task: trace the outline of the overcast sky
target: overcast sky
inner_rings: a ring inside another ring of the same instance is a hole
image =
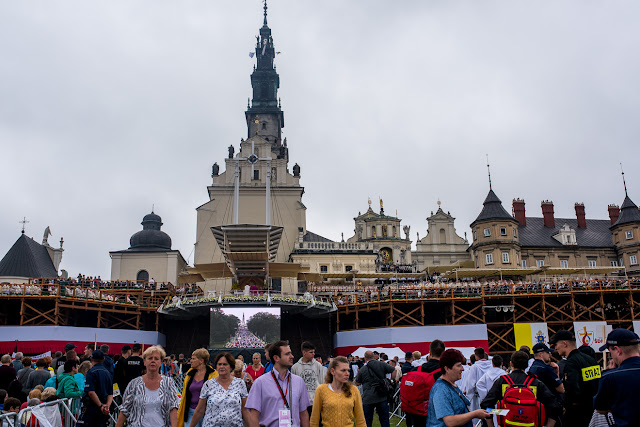
[[[574,217],[574,202],[585,202],[587,217],[606,219],[608,203],[621,204],[624,197],[619,162],[624,162],[630,197],[640,203],[639,147],[640,1],[513,2],[509,1],[328,1],[272,0],[269,5],[269,22],[278,54],[277,63],[291,164],[300,163],[308,229],[335,240],[353,235],[353,217],[366,210],[369,196],[377,210],[382,197],[386,214],[397,214],[411,229],[411,239],[426,235],[426,217],[437,208],[437,199],[454,217],[461,237],[478,214],[488,190],[485,154],[489,154],[494,189],[509,212],[513,197],[525,198],[528,216],[541,216],[540,201],[553,200],[557,217]],[[27,217],[27,234],[40,242],[45,227],[50,225],[53,243],[65,238],[62,268],[76,274],[110,276],[109,251],[127,249],[131,235],[141,229],[140,220],[154,206],[176,248],[192,263],[196,229],[196,207],[206,202],[212,163],[224,164],[228,146],[247,136],[244,112],[251,92],[250,75],[255,60],[249,57],[263,19],[260,0],[208,1],[5,1],[0,1],[0,141],[2,148],[0,256],[19,238],[23,215]]]

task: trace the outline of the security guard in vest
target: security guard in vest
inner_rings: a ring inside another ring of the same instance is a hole
[[[608,349],[614,361],[618,368],[606,371],[602,375],[597,395],[594,400],[595,408],[599,413],[604,414],[611,412],[618,427],[635,426],[640,426],[640,407],[638,399],[640,395],[640,339],[635,333],[623,328],[618,328],[609,333],[606,343],[601,347],[600,351]]]
[[[598,389],[598,385],[601,374],[600,367],[593,358],[577,350],[575,334],[564,329],[556,333],[549,342],[558,352],[561,356],[567,359],[564,369],[564,377],[563,381],[565,389],[563,427],[587,427],[592,417],[593,411],[593,398]]]

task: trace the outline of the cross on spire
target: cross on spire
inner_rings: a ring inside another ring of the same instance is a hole
[[[487,166],[488,171],[488,175],[490,190],[492,190],[492,185],[490,171],[490,166],[488,156],[488,154],[486,154]]]
[[[25,232],[25,225],[30,222],[26,220],[26,217],[23,217],[23,220],[18,222],[22,224],[22,231],[21,231],[23,235]]]
[[[625,196],[628,196],[627,188],[622,163],[620,163],[621,171],[623,182],[625,192]]]

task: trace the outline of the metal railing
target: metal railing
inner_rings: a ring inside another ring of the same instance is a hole
[[[338,306],[371,303],[394,300],[436,300],[458,298],[475,298],[509,296],[516,296],[559,295],[573,293],[627,291],[640,290],[640,280],[635,279],[631,280],[582,280],[546,283],[498,283],[470,284],[458,282],[427,284],[417,284],[390,286],[382,288],[369,286],[360,288],[356,287],[347,290],[342,287],[333,291],[333,295],[327,296]],[[323,290],[324,294],[332,293],[327,285]]]

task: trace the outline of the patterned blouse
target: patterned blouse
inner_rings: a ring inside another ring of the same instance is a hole
[[[200,399],[207,399],[206,412],[203,421],[203,427],[223,426],[234,427],[243,427],[242,410],[242,399],[245,399],[248,395],[245,383],[242,379],[234,377],[227,390],[224,389],[215,378],[206,381],[201,390]]]
[[[145,416],[145,393],[146,388],[142,377],[137,377],[129,383],[124,394],[121,411],[127,418],[127,425],[133,427],[141,426]],[[179,405],[179,400],[174,382],[170,377],[162,376],[159,390],[160,394],[161,408],[161,414],[165,427],[171,427],[169,414],[172,409],[177,409]]]

